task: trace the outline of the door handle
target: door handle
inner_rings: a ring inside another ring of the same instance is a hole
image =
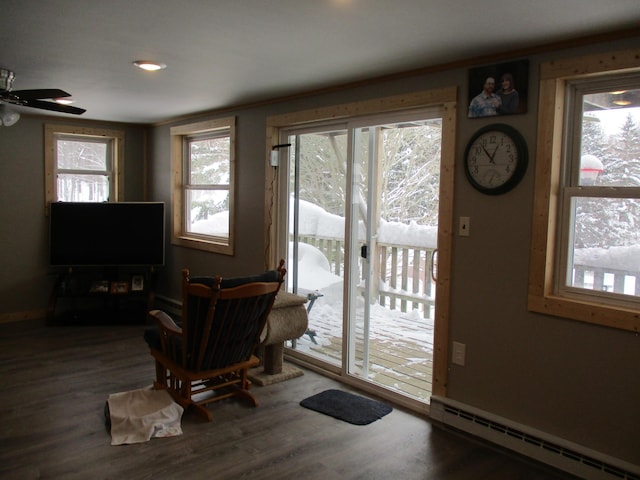
[[[361,246],[361,250],[360,253],[361,257],[366,259],[367,257],[367,246],[368,245],[364,244]]]
[[[431,259],[431,277],[434,282],[437,282],[437,249],[432,250]]]

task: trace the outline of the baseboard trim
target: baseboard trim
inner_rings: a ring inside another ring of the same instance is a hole
[[[0,324],[16,322],[29,320],[42,319],[46,318],[47,310],[43,308],[44,309],[39,309],[27,311],[18,312],[0,313]]]

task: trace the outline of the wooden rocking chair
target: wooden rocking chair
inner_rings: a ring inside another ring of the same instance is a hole
[[[285,275],[284,260],[281,260],[278,269],[250,277],[227,279],[219,277],[198,277],[190,278],[188,269],[183,270],[183,291],[182,320],[179,326],[167,314],[159,310],[154,310],[149,313],[158,322],[158,327],[145,331],[145,337],[156,365],[156,377],[154,388],[168,390],[176,402],[185,408],[192,407],[208,421],[212,421],[212,413],[205,407],[209,403],[238,395],[249,399],[255,407],[259,404],[249,391],[251,384],[247,377],[249,369],[258,365],[260,361],[255,355],[265,324]]]

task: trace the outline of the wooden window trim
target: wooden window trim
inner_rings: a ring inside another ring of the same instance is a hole
[[[45,168],[45,212],[47,216],[50,202],[56,201],[56,180],[55,176],[56,148],[55,139],[58,134],[80,137],[84,136],[86,137],[110,139],[113,143],[113,164],[112,181],[115,182],[114,188],[115,198],[109,200],[115,202],[123,200],[125,195],[124,186],[124,132],[120,130],[100,129],[85,127],[70,126],[50,124],[45,124],[45,150],[44,154]]]
[[[556,237],[561,234],[558,223],[561,181],[560,175],[563,162],[563,131],[565,97],[567,81],[606,74],[640,72],[640,49],[617,52],[549,62],[541,65],[536,166],[528,301],[528,307],[531,311],[634,332],[640,331],[640,312],[634,308],[600,303],[586,299],[577,299],[559,295],[556,291],[554,283],[556,267]]]
[[[234,255],[235,195],[235,116],[172,127],[170,130],[171,140],[172,174],[172,245],[228,255]],[[229,236],[225,243],[212,237],[190,234],[183,229],[184,207],[184,170],[183,141],[185,137],[224,129],[228,129],[230,138],[230,172],[229,195]]]

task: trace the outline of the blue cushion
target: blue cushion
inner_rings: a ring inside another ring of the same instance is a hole
[[[275,270],[271,270],[260,274],[242,277],[226,278],[222,278],[221,285],[221,289],[234,288],[245,284],[259,282],[276,282],[279,278],[278,272]],[[213,289],[215,282],[215,277],[205,276],[201,276],[199,277],[190,277],[190,283],[198,283],[203,284]]]

